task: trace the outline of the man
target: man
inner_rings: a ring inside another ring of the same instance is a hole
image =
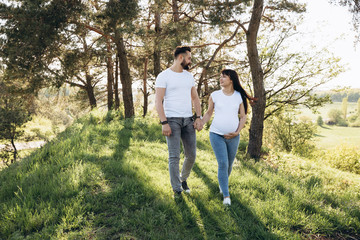
[[[166,137],[169,155],[169,166],[170,180],[175,196],[180,196],[182,191],[190,193],[190,189],[187,184],[187,180],[196,158],[196,137],[195,128],[199,131],[203,128],[201,120],[201,107],[199,98],[195,86],[195,82],[192,74],[187,71],[191,63],[191,48],[186,46],[176,48],[174,54],[174,62],[172,66],[159,74],[156,80],[155,86],[156,92],[155,104],[162,126],[162,134]],[[180,141],[182,141],[185,157],[181,173],[179,175],[180,147]],[[194,118],[192,111],[192,102],[196,113]]]

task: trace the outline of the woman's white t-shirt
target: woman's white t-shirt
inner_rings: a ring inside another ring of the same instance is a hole
[[[241,95],[238,91],[234,91],[233,95],[228,96],[224,94],[222,90],[217,90],[219,91],[214,91],[211,95],[212,99],[214,103],[214,112],[215,110],[214,118],[210,127],[210,132],[212,132],[221,135],[227,134],[231,132],[235,132],[237,130],[239,123],[239,118],[238,116],[240,104],[243,102]]]
[[[175,72],[168,68],[159,74],[156,79],[155,87],[160,88],[166,88],[165,92],[164,101],[164,109],[166,117],[189,117],[193,116],[192,111],[191,88],[196,85],[192,74],[185,70],[181,73]]]

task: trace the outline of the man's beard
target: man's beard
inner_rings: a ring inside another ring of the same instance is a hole
[[[190,63],[188,64],[185,63],[185,59],[181,64],[181,66],[184,68],[182,69],[189,70],[189,67]]]

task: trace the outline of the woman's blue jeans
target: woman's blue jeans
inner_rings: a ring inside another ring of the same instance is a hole
[[[232,170],[232,166],[236,155],[239,143],[240,137],[239,135],[231,139],[225,139],[224,136],[216,134],[217,133],[210,132],[210,141],[218,163],[218,177],[219,185],[223,193],[223,196],[226,197],[230,196],[229,191],[229,177]]]

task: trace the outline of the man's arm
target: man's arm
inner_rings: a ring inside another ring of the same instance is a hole
[[[192,87],[191,92],[191,96],[193,105],[197,116],[201,116],[201,106],[199,97],[195,87]],[[199,131],[202,130],[203,126],[201,119],[197,118],[198,119],[195,119],[194,127]]]
[[[155,88],[155,104],[156,110],[159,116],[161,122],[166,121],[167,121],[166,115],[165,114],[163,105],[163,101],[165,94],[166,88]],[[162,126],[162,134],[165,136],[170,136],[171,134],[171,129],[169,125],[170,124],[165,124],[163,125]]]
[[[165,114],[163,105],[163,101],[165,94],[166,88],[155,88],[155,104],[156,110],[159,116],[160,120],[161,121],[165,121],[167,120]]]
[[[202,112],[201,114],[201,106],[199,97],[195,87],[192,87],[191,92],[191,96],[194,108],[197,116],[201,116]]]

